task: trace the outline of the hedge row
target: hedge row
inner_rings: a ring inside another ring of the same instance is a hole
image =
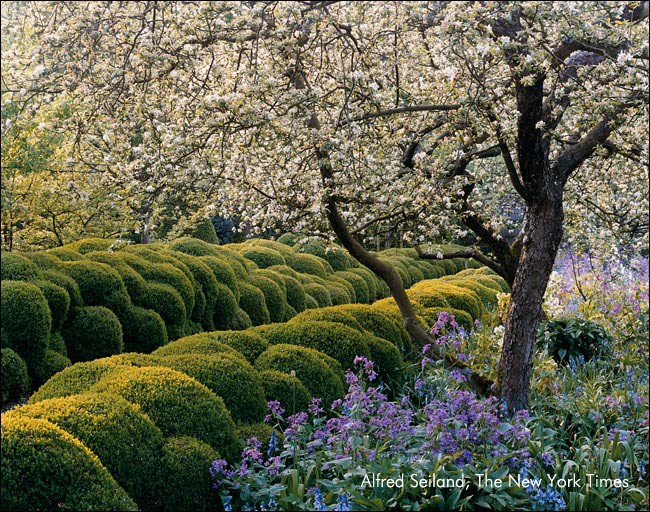
[[[388,296],[386,285],[367,269],[362,267],[342,249],[318,239],[295,235],[282,237],[278,241],[256,240],[222,246],[191,238],[182,238],[166,244],[126,245],[112,249],[115,241],[95,238],[82,240],[56,249],[22,254],[2,253],[2,347],[10,349],[27,364],[29,386],[33,389],[70,364],[127,352],[150,352],[174,340],[205,331],[241,330],[274,322],[285,322],[310,309],[356,303],[368,304]],[[424,278],[438,277],[464,269],[468,262],[454,260],[435,262],[419,260],[413,250],[392,249],[378,254],[397,269],[407,288]],[[3,397],[3,403],[16,400],[24,388],[18,380]]]

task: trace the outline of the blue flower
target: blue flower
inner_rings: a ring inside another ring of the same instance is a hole
[[[326,511],[327,507],[323,500],[323,497],[321,492],[318,488],[314,488],[312,492],[313,492],[314,496],[314,506],[316,511]]]
[[[267,453],[268,457],[270,458],[274,456],[278,449],[278,442],[277,437],[275,431],[272,431],[271,437],[269,443],[269,447]]]
[[[561,492],[554,490],[550,485],[543,489],[528,489],[531,502],[532,510],[549,511],[558,511],[565,510],[566,506],[566,503]]]
[[[224,511],[229,512],[233,511],[231,502],[233,497],[227,496],[223,498],[223,501]]]
[[[351,502],[349,500],[348,494],[344,492],[339,495],[339,496],[337,500],[337,506],[336,510],[339,511],[350,511],[352,510],[351,506]]]

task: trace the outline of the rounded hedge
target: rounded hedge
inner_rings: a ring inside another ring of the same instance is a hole
[[[241,281],[248,281],[249,273],[246,265],[247,259],[235,251],[223,246],[214,246],[215,256],[227,262],[234,272],[237,278]]]
[[[195,238],[202,241],[213,244],[218,244],[219,240],[214,226],[210,218],[204,218],[195,225],[190,229],[188,230],[190,235]]]
[[[127,318],[122,323],[123,332],[124,352],[141,352],[148,353],[159,347],[167,344],[168,340],[166,325],[160,314],[153,310],[135,306],[133,306]]]
[[[152,510],[175,512],[180,511],[200,511],[221,510],[219,495],[212,487],[213,482],[209,471],[213,461],[219,457],[219,453],[209,445],[195,438],[194,437],[171,437],[166,439],[155,475],[150,483],[152,493],[155,497]]]
[[[38,287],[30,283],[19,281],[2,281],[0,290],[1,304],[2,346],[10,348],[16,352],[26,363],[31,376],[37,375],[44,363],[51,325],[51,314],[45,297]]]
[[[332,305],[332,299],[328,288],[320,284],[316,283],[309,283],[304,285],[304,289],[307,294],[313,298],[316,302],[318,307],[327,307]]]
[[[39,278],[41,272],[38,266],[27,258],[21,255],[3,251],[0,255],[1,280],[26,281],[30,281]]]
[[[228,262],[220,258],[212,256],[204,256],[200,260],[208,266],[215,276],[217,282],[226,286],[232,291],[237,301],[240,299],[240,293],[238,279],[236,273]]]
[[[300,235],[293,233],[286,233],[277,238],[277,242],[288,246],[293,247],[299,239]]]
[[[229,460],[234,460],[239,451],[239,443],[234,434],[235,426],[222,399],[213,393],[206,387],[183,373],[168,368],[158,367],[132,367],[122,366],[107,374],[91,390],[98,392],[110,392],[115,393],[138,405],[162,431],[165,436],[189,435],[206,442],[216,449]]]
[[[116,395],[92,393],[86,393],[62,398],[55,398],[24,406],[17,411],[22,415],[30,418],[46,420],[58,426],[82,442],[96,455],[122,488],[131,496],[141,508],[146,509],[152,505],[151,478],[158,466],[160,454],[164,441],[162,432],[146,415],[141,412],[139,407]]]
[[[250,283],[260,289],[264,295],[265,303],[268,310],[271,322],[280,322],[284,321],[286,313],[285,309],[287,305],[282,288],[274,281],[267,277],[260,275],[252,275],[250,278]],[[251,315],[249,311],[244,308],[247,312]]]
[[[417,302],[425,308],[439,308],[450,307],[443,293],[432,288],[423,288],[421,289],[411,289],[407,292],[410,299]]]
[[[249,239],[244,242],[244,246],[249,246],[254,248],[261,247],[270,249],[274,250],[279,253],[284,257],[291,254],[294,254],[294,250],[285,245],[274,240],[255,238],[257,239]]]
[[[53,510],[65,508],[72,510],[138,510],[137,506],[124,490],[117,483],[95,455],[84,444],[62,429],[48,421],[28,418],[14,412],[3,415],[2,422],[1,460],[2,472],[0,502],[3,510]]]
[[[184,237],[173,241],[167,245],[168,249],[193,256],[213,256],[217,254],[214,246],[206,241],[196,238],[188,237]]]
[[[32,283],[40,288],[47,301],[51,316],[51,332],[60,331],[67,317],[70,306],[70,297],[68,293],[64,288],[49,281],[43,280],[37,280]]]
[[[41,269],[55,269],[61,261],[60,259],[53,255],[44,251],[37,251],[33,252],[28,252],[23,255],[35,264]]]
[[[27,366],[23,359],[14,351],[8,348],[1,349],[1,379],[2,385],[0,386],[1,394],[1,403],[3,406],[8,403],[17,401],[29,392],[29,378],[27,370]]]
[[[316,256],[320,258],[324,259],[326,255],[327,245],[325,241],[319,238],[311,237],[296,244],[296,249],[302,253]]]
[[[216,355],[225,354],[240,358],[243,362],[245,359],[244,355],[239,352],[234,348],[219,339],[219,335],[214,335],[215,332],[205,332],[182,338],[166,345],[155,350],[151,355],[160,357],[167,356],[190,354]]]
[[[216,283],[217,294],[215,298],[213,323],[215,329],[227,329],[233,322],[237,311],[239,307],[234,294],[226,285],[220,283]]]
[[[87,239],[82,239],[64,246],[64,248],[69,249],[81,254],[84,254],[95,251],[107,251],[111,246],[115,244],[115,240],[111,239],[95,238],[85,238]]]
[[[47,250],[47,254],[53,255],[57,258],[62,261],[80,261],[84,259],[82,255],[71,249],[64,247],[58,247]]]
[[[187,315],[191,314],[195,305],[195,291],[191,281],[181,270],[169,263],[159,263],[146,266],[139,273],[148,281],[153,281],[170,286],[179,293],[183,300],[185,310]],[[146,294],[146,286],[144,291]]]
[[[258,373],[260,379],[262,384],[267,402],[275,400],[279,401],[283,409],[290,415],[307,410],[311,402],[312,394],[298,377],[276,370],[265,370]]]
[[[411,277],[412,283],[416,283],[423,280],[424,278],[424,273],[415,265],[408,265],[407,267],[407,271]]]
[[[33,384],[36,386],[45,382],[53,376],[68,367],[72,364],[71,360],[67,357],[58,352],[48,349],[46,352],[44,362],[39,368],[34,378]]]
[[[376,370],[382,379],[392,381],[397,381],[400,379],[403,362],[403,360],[397,347],[390,342],[386,340],[373,335],[365,337],[370,351],[370,360],[374,362],[376,366]]]
[[[51,332],[48,341],[48,349],[59,353],[62,355],[67,357],[67,348],[65,344],[63,337],[60,332]]]
[[[288,275],[282,275],[286,286],[286,291],[287,303],[298,312],[304,311],[306,308],[306,293],[301,283],[296,279]]]
[[[378,279],[373,272],[364,267],[352,268],[347,271],[363,278],[368,288],[370,300],[368,301],[371,303],[375,301],[378,297],[378,285],[377,283]]]
[[[187,327],[187,316],[183,300],[181,296],[175,289],[168,285],[149,281],[146,285],[146,292],[138,305],[145,308],[154,310],[161,316],[165,324],[167,335],[169,340],[175,340],[185,335]]]
[[[371,303],[374,299],[374,293],[371,299],[371,297],[369,288],[365,278],[351,271],[338,271],[335,275],[340,277],[350,283],[354,289],[355,298],[355,302],[360,303]]]
[[[195,354],[187,354],[163,357],[160,365],[180,371],[195,379],[222,398],[234,421],[253,423],[263,420],[266,410],[266,403],[262,386],[256,370],[247,362],[238,357],[232,357],[224,354],[197,358]]]
[[[438,294],[442,295],[450,307],[466,311],[472,315],[473,319],[479,318],[485,309],[477,294],[471,290],[454,285],[451,281],[438,280],[424,281],[415,285],[412,289],[408,291],[409,296],[421,304],[424,297],[429,295],[433,296]],[[428,307],[439,307],[432,304]]]
[[[276,265],[281,265],[285,264],[285,259],[280,252],[269,248],[259,246],[257,247],[250,247],[243,250],[242,254],[245,258],[254,262],[261,269]]]
[[[331,307],[329,308],[321,308],[313,310],[308,310],[303,312],[291,319],[290,324],[299,322],[312,321],[323,321],[339,323],[356,330],[360,332],[364,332],[363,328],[354,317],[338,309]]]
[[[354,368],[354,358],[358,355],[370,357],[370,352],[366,340],[367,336],[358,331],[345,325],[328,321],[301,321],[284,324],[279,324],[265,334],[271,345],[284,344],[297,345],[317,350],[328,355],[340,363],[344,369]]]
[[[237,306],[234,317],[232,318],[230,323],[228,324],[227,329],[238,330],[245,330],[253,325],[250,317],[241,307]]]
[[[319,307],[319,305],[317,301],[310,295],[306,295],[305,300],[305,305],[306,309],[315,309]]]
[[[293,278],[298,280],[301,274],[292,268],[285,264],[286,265],[275,265],[267,268],[266,270],[273,271],[283,276],[289,276]]]
[[[241,294],[239,302],[239,306],[248,314],[253,326],[266,324],[270,322],[270,314],[266,304],[264,293],[257,287],[248,283],[240,282],[240,290]]]
[[[349,255],[346,250],[336,246],[331,246],[326,248],[325,255],[324,254],[325,259],[330,265],[334,271],[342,271],[347,270],[353,267],[351,260],[352,259]]]
[[[328,286],[331,286],[333,284],[341,286],[346,290],[350,298],[350,302],[358,302],[356,294],[355,287],[349,279],[345,279],[341,276],[341,272],[334,275],[328,276]],[[358,282],[363,280],[359,278],[355,274],[354,278],[350,278],[358,283]],[[363,288],[361,293],[364,293]]]
[[[90,306],[104,306],[111,307],[120,300],[125,305],[130,305],[130,300],[126,288],[123,283],[118,272],[106,264],[92,261],[69,261],[62,264],[59,269],[74,279],[78,285],[85,305]]]
[[[79,286],[74,279],[64,273],[54,270],[47,270],[42,273],[43,279],[55,284],[65,289],[68,294],[70,301],[69,310],[76,307],[80,307],[84,305]]]
[[[234,330],[232,331],[215,331],[201,335],[202,337],[225,344],[234,349],[245,357],[250,363],[254,363],[258,356],[269,347],[268,342],[261,336],[249,330],[244,331],[242,330],[238,331]]]
[[[354,302],[352,297],[348,290],[345,286],[337,283],[328,283],[327,290],[331,298],[331,304],[334,305],[348,304]]]
[[[438,317],[441,312],[445,312],[453,315],[458,324],[469,333],[474,328],[474,321],[472,317],[468,312],[450,307],[446,307],[444,308],[425,308],[422,315],[429,325],[432,326],[437,322]]]
[[[326,362],[323,354],[316,350],[300,346],[287,344],[281,344],[269,347],[255,362],[255,366],[259,371],[276,370],[291,375],[295,371],[295,376],[306,386],[313,396],[322,398],[325,405],[329,406],[335,400],[342,397],[344,392],[341,376]]]
[[[312,275],[324,278],[328,277],[328,271],[322,259],[314,255],[301,253],[296,253],[286,258],[286,264],[298,272]]]
[[[124,349],[122,327],[116,315],[110,310],[102,306],[85,306],[73,311],[70,320],[63,329],[62,334],[66,341],[69,357],[73,362],[88,361],[121,353]]]
[[[471,279],[453,276],[451,276],[444,279],[459,287],[468,289],[476,293],[484,306],[489,307],[495,306],[497,304],[497,300],[496,296],[498,292],[492,288],[483,285],[477,281]]]

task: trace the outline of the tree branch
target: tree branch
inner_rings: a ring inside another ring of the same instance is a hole
[[[354,122],[383,117],[404,113],[423,112],[448,111],[458,110],[461,106],[461,104],[444,104],[442,105],[413,105],[397,107],[364,114],[364,115],[349,119],[343,119],[340,124],[345,125]]]

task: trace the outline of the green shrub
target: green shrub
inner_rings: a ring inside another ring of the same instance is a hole
[[[408,295],[421,304],[426,307],[439,307],[432,303],[428,306],[422,302],[429,296],[435,296],[442,295],[450,307],[466,311],[472,315],[473,319],[479,318],[485,309],[477,294],[471,290],[454,285],[451,281],[439,280],[424,281],[417,284],[408,291]]]
[[[374,295],[371,300],[370,291],[365,278],[350,271],[338,271],[335,275],[343,279],[353,286],[355,298],[355,302],[360,303],[370,303],[374,299]]]
[[[238,304],[234,294],[228,287],[220,283],[216,283],[216,287],[217,291],[214,308],[214,316],[213,323],[215,329],[227,329],[233,322],[238,308]]]
[[[194,256],[213,256],[217,255],[216,248],[209,242],[197,238],[185,237],[170,242],[167,246],[170,250]]]
[[[144,269],[138,272],[148,281],[153,281],[168,285],[178,292],[183,300],[187,317],[192,314],[195,304],[195,291],[191,280],[178,268],[169,263],[160,263],[146,266]]]
[[[301,283],[296,279],[288,275],[282,275],[286,286],[287,303],[298,312],[304,311],[306,307],[306,293]]]
[[[245,357],[250,363],[254,363],[258,356],[268,348],[269,344],[263,337],[249,330],[245,331],[242,330],[238,331],[215,331],[208,333],[203,333],[201,336],[202,339],[208,339],[223,343],[234,349]]]
[[[130,307],[130,298],[118,272],[106,264],[92,261],[70,261],[62,264],[59,268],[76,281],[79,287],[85,306],[104,306],[114,310],[119,317],[122,309]]]
[[[232,318],[230,323],[227,325],[227,329],[236,330],[245,330],[253,325],[249,315],[241,308],[237,306],[234,317]]]
[[[492,307],[497,304],[497,300],[496,296],[498,292],[493,289],[483,285],[473,279],[465,277],[458,277],[454,275],[443,278],[443,280],[451,283],[457,286],[471,290],[476,293],[483,305],[487,307]]]
[[[284,344],[292,344],[314,349],[328,355],[340,363],[344,369],[354,368],[353,362],[356,355],[370,357],[370,352],[366,340],[366,336],[357,330],[338,323],[323,321],[303,321],[299,322],[275,325],[265,334],[271,345]]]
[[[284,372],[275,370],[259,371],[259,375],[264,391],[267,402],[275,400],[279,401],[283,409],[289,414],[294,414],[301,411],[306,411],[311,402],[312,395],[305,385],[296,377]]]
[[[106,251],[115,244],[115,239],[91,238],[87,238],[65,245],[64,248],[72,250],[80,254],[84,254],[96,251]]]
[[[331,304],[334,305],[348,304],[354,302],[352,296],[348,291],[345,286],[337,283],[329,283],[327,286],[327,290],[331,298]]]
[[[343,287],[346,291],[350,298],[349,302],[358,302],[356,295],[355,287],[350,280],[344,278],[340,275],[332,275],[327,278],[328,286],[334,284]],[[358,282],[356,274],[352,279]],[[332,295],[333,302],[334,304],[334,297]],[[331,295],[333,294],[330,292]]]
[[[434,289],[413,290],[413,289],[408,291],[409,298],[426,308],[442,308],[449,307],[449,303],[447,302],[445,294]]]
[[[79,286],[74,279],[64,273],[54,270],[47,270],[42,273],[43,279],[55,284],[65,289],[68,294],[70,301],[69,310],[74,308],[83,306],[84,305]]]
[[[411,277],[412,283],[416,283],[420,281],[424,280],[424,273],[415,265],[408,265],[407,267],[407,271]]]
[[[208,266],[215,276],[217,282],[226,286],[232,291],[237,301],[239,301],[240,295],[239,285],[237,275],[228,262],[219,258],[211,256],[206,256],[201,258],[201,261],[205,263]]]
[[[244,441],[244,442],[252,438],[256,439],[261,443],[264,453],[268,450],[270,440],[272,436],[273,429],[267,423],[261,422],[250,424],[237,424],[237,434],[240,440]],[[277,439],[280,446],[282,445],[283,435],[282,437],[276,432]],[[278,372],[281,375],[285,375],[280,373]]]
[[[75,362],[87,361],[121,353],[124,349],[122,327],[115,313],[102,306],[88,306],[86,307],[78,308],[72,312],[70,321],[66,325],[62,333],[65,340],[70,359]]]
[[[327,307],[332,305],[332,299],[327,287],[317,283],[309,283],[304,285],[305,292],[315,300],[317,304],[317,307]]]
[[[234,250],[231,250],[224,246],[214,246],[215,256],[227,262],[234,272],[237,278],[241,281],[248,281],[249,273],[246,264],[248,260]]]
[[[222,398],[234,421],[253,423],[263,420],[266,410],[264,391],[257,372],[251,365],[240,358],[222,354],[211,356],[204,355],[198,359],[195,354],[186,354],[164,357],[161,361],[161,365],[180,371],[195,379]]]
[[[46,299],[51,315],[51,331],[60,331],[67,317],[70,306],[70,296],[64,288],[46,280],[36,280],[31,283],[39,287]]]
[[[62,261],[80,261],[84,259],[82,255],[71,249],[64,247],[57,247],[48,250],[47,253],[54,256]]]
[[[326,248],[324,258],[330,265],[334,271],[342,271],[347,270],[353,267],[352,260],[347,251],[339,247],[335,246],[331,246]]]
[[[538,330],[538,345],[547,348],[549,353],[557,363],[568,365],[572,359],[577,363],[581,361],[587,361],[610,353],[611,337],[604,327],[597,323],[587,319],[563,317],[549,321],[541,325]]]
[[[226,354],[246,360],[244,355],[220,339],[218,330],[211,332],[205,332],[182,338],[157,349],[151,354],[157,357],[190,354],[216,355]]]
[[[260,247],[250,247],[243,250],[242,254],[245,258],[254,262],[259,268],[263,269],[275,265],[281,265],[285,264],[285,258],[278,251],[264,247],[258,246]]]
[[[164,440],[161,430],[136,406],[117,395],[90,393],[46,400],[20,408],[17,412],[29,418],[46,420],[66,431],[83,443],[96,455],[122,488],[144,509],[149,508],[152,504],[151,478],[157,467]]]
[[[326,254],[327,246],[326,242],[319,238],[311,237],[301,241],[295,245],[297,251],[311,255],[317,256],[318,258],[325,259]]]
[[[286,258],[286,264],[298,272],[317,276],[323,278],[327,278],[328,272],[323,260],[310,254],[296,253]]]
[[[44,251],[37,251],[31,252],[24,253],[24,257],[28,258],[31,261],[38,266],[41,270],[51,269],[55,269],[61,261],[61,260],[51,254]]]
[[[364,267],[357,268],[351,268],[348,272],[355,274],[359,276],[363,279],[365,283],[368,288],[369,294],[369,303],[374,302],[378,297],[378,291],[377,278],[372,271]]]
[[[56,510],[60,509],[77,510],[137,510],[137,506],[124,490],[120,487],[99,460],[85,445],[68,433],[48,421],[28,418],[14,412],[2,415],[2,465],[0,503],[3,510]]]
[[[122,323],[123,333],[124,351],[129,352],[143,352],[148,353],[168,343],[168,337],[165,323],[160,314],[153,310],[135,306],[131,308],[130,314]]]
[[[324,355],[316,350],[294,345],[280,344],[268,348],[256,361],[255,365],[260,371],[275,370],[289,374],[295,371],[295,376],[306,386],[313,396],[322,398],[324,403],[327,407],[335,400],[343,396],[343,383],[341,377],[330,365],[325,362]]]
[[[264,293],[257,287],[248,283],[240,282],[240,288],[241,294],[239,302],[239,306],[248,314],[253,326],[266,324],[270,322],[270,314],[266,304]]]
[[[29,378],[27,370],[27,366],[23,359],[14,351],[8,348],[1,349],[1,379],[2,385],[0,386],[1,394],[1,406],[11,402],[15,402],[27,394],[29,390]]]
[[[299,239],[300,235],[293,233],[286,233],[282,235],[277,239],[277,242],[288,246],[293,247]]]
[[[209,218],[204,218],[188,231],[188,234],[196,239],[212,244],[219,244],[219,240],[216,231],[212,222]]]
[[[48,339],[48,349],[67,357],[67,348],[65,344],[63,337],[60,332],[51,332]]]
[[[168,368],[156,367],[133,367],[121,366],[107,374],[91,390],[98,392],[110,392],[115,393],[138,405],[162,431],[165,436],[189,435],[208,443],[225,457],[232,461],[239,453],[239,444],[235,434],[235,426],[222,399],[213,393],[202,384],[182,373]]]
[[[364,332],[363,328],[354,317],[340,310],[330,307],[332,308],[321,308],[313,310],[304,311],[292,319],[289,323],[294,323],[308,321],[322,321],[339,323],[352,328],[360,332]]]
[[[3,251],[0,256],[1,280],[24,281],[29,281],[40,278],[41,272],[37,265],[24,256],[17,254]]]
[[[35,374],[33,384],[36,386],[45,382],[53,376],[68,367],[72,364],[69,358],[55,351],[48,349],[46,352],[44,362],[39,368],[36,375]]]
[[[252,275],[250,279],[250,283],[260,289],[264,295],[265,303],[268,310],[271,322],[283,322],[286,314],[285,309],[287,305],[282,288],[275,282],[267,277],[260,275]],[[255,325],[255,322],[251,315],[251,319]],[[250,314],[248,310],[242,306],[246,311]]]
[[[249,247],[256,248],[261,247],[274,250],[279,253],[284,257],[291,254],[294,254],[294,250],[290,248],[285,245],[273,240],[256,238],[246,240],[243,244],[244,247],[248,246]]]
[[[376,366],[376,370],[383,380],[394,381],[398,381],[401,375],[403,361],[399,351],[395,345],[384,339],[371,335],[365,337],[370,351],[370,360],[374,362]]]
[[[319,305],[317,301],[310,295],[306,295],[305,300],[305,308],[308,309],[315,309],[319,307]]]
[[[187,328],[187,316],[183,300],[179,293],[175,289],[168,285],[149,281],[146,285],[146,292],[138,305],[148,309],[152,309],[161,316],[165,324],[167,335],[169,340],[174,340],[184,336]]]
[[[273,271],[279,274],[284,277],[285,276],[289,276],[295,279],[299,280],[301,274],[292,268],[285,264],[286,265],[274,265],[266,269],[272,271]]]
[[[11,348],[26,362],[30,376],[36,376],[44,363],[51,325],[51,316],[45,296],[37,286],[26,282],[18,281],[1,281],[1,306],[2,346]]]
[[[209,470],[213,461],[219,457],[219,453],[207,444],[192,437],[172,437],[166,439],[158,469],[151,483],[151,491],[155,498],[151,510],[175,512],[220,510],[218,493],[212,489],[212,480]]]

